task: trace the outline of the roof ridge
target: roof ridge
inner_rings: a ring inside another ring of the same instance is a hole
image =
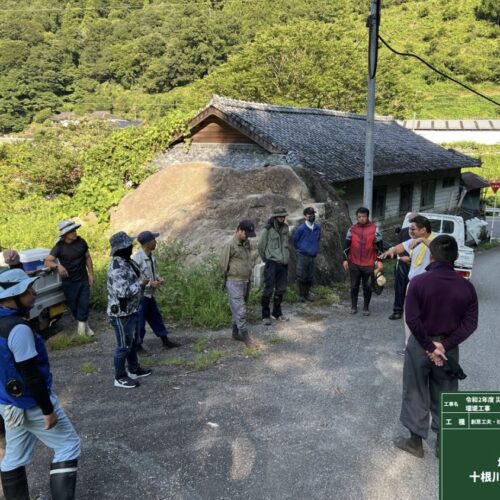
[[[248,109],[260,110],[274,112],[300,114],[311,114],[333,116],[362,120],[366,120],[366,115],[327,109],[295,106],[284,106],[233,99],[214,94],[209,104],[217,107],[217,105],[223,105]],[[394,118],[390,116],[375,115],[376,121],[390,122],[394,122]]]

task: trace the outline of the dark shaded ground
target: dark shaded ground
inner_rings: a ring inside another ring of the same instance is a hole
[[[416,459],[392,447],[392,438],[402,430],[398,421],[400,405],[402,360],[395,352],[403,343],[402,323],[386,319],[391,310],[392,292],[387,290],[373,301],[372,317],[350,316],[346,306],[320,307],[308,311],[301,307],[288,308],[293,320],[267,329],[259,325],[252,328],[263,347],[258,357],[246,355],[241,344],[229,341],[229,332],[194,332],[174,330],[173,335],[185,345],[174,352],[163,353],[156,338],[148,334],[146,347],[155,353],[154,362],[181,356],[192,358],[193,341],[201,336],[210,339],[207,349],[218,348],[226,354],[216,365],[204,372],[187,367],[158,366],[137,390],[128,391],[114,388],[112,367],[113,335],[103,316],[94,317],[94,324],[100,324],[97,343],[51,354],[56,391],[81,436],[83,448],[78,488],[79,499],[251,499],[437,499],[438,483],[438,462],[432,452],[435,438],[431,438],[423,460]],[[497,316],[500,249],[478,254],[473,280],[479,291],[481,306],[481,328],[462,350],[462,363],[469,376],[461,389],[492,390],[499,389]],[[48,494],[49,452],[40,445],[33,465],[27,469],[33,494]],[[82,367],[98,369],[87,376],[81,372]]]

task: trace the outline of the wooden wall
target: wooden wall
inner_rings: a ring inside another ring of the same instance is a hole
[[[381,186],[387,186],[385,210],[384,218],[377,221],[386,223],[391,224],[403,218],[400,212],[400,185],[413,183],[413,190],[412,211],[436,212],[441,213],[454,209],[458,201],[460,185],[460,170],[451,170],[380,177],[376,177],[374,181],[374,187]],[[355,221],[355,212],[357,208],[363,205],[363,182],[359,180],[333,186],[342,189],[341,197],[348,203],[349,213],[352,221]],[[424,211],[420,205],[422,181],[431,180],[436,180],[435,200],[433,207],[425,207]],[[454,184],[450,187],[443,187],[443,178],[454,177]]]
[[[237,143],[254,143],[252,140],[217,117],[211,116],[198,125],[192,132],[192,143],[222,143],[226,144]]]

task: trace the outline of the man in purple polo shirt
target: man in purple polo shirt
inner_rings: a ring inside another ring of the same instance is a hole
[[[458,364],[459,356],[459,344],[465,340],[476,330],[478,321],[478,304],[476,292],[472,284],[454,272],[453,264],[458,256],[458,246],[456,240],[448,235],[440,235],[433,239],[429,246],[431,255],[431,262],[426,268],[426,272],[414,277],[410,282],[405,305],[406,321],[412,334],[407,342],[403,371],[403,393],[400,419],[402,423],[410,432],[410,438],[399,437],[394,440],[395,446],[420,458],[424,455],[422,440],[427,438],[429,426],[429,411],[432,417],[431,428],[437,433],[436,448],[436,456],[439,456],[439,400],[441,392],[453,392],[458,390],[458,379],[447,374],[443,366],[445,357]]]

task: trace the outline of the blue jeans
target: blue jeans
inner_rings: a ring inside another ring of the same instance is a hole
[[[117,341],[117,345],[114,356],[115,378],[127,377],[127,374],[125,366],[127,361],[129,372],[136,372],[139,366],[137,354],[136,350],[138,342],[138,312],[134,314],[122,317],[110,317],[110,321],[115,331]]]
[[[72,314],[77,321],[87,321],[89,314],[89,309],[90,287],[88,279],[80,281],[76,281],[62,280],[62,287],[66,300],[67,304],[70,309]]]
[[[55,463],[77,459],[80,454],[80,440],[70,421],[62,409],[58,406],[56,397],[51,394],[51,400],[58,418],[56,426],[49,430],[44,430],[45,424],[42,412],[38,406],[25,410],[25,421],[23,425],[15,428],[5,427],[5,433],[6,445],[5,454],[0,466],[3,473],[31,463],[37,438],[54,451],[53,463]],[[0,405],[0,412],[2,416],[6,405]]]
[[[146,320],[149,325],[157,337],[166,337],[168,334],[160,311],[155,298],[143,297],[141,307],[139,313],[139,336],[138,345],[142,344],[146,331]]]

